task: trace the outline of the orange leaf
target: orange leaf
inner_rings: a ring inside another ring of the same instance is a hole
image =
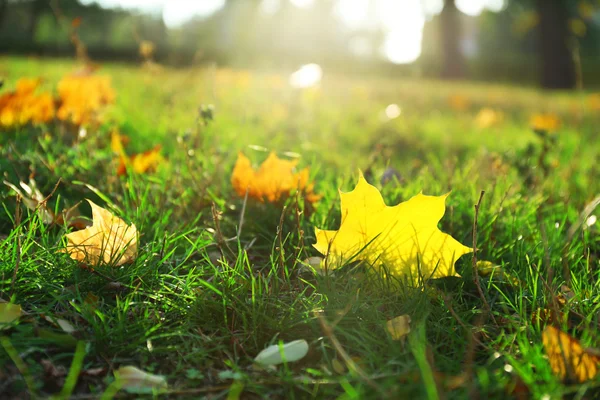
[[[290,192],[294,190],[304,191],[307,201],[313,203],[321,197],[313,192],[313,184],[309,183],[309,170],[306,168],[296,173],[294,171],[298,161],[296,160],[281,160],[273,151],[261,165],[257,171],[253,169],[250,161],[244,154],[240,152],[233,171],[231,179],[234,190],[241,196],[245,196],[247,191],[249,197],[254,198],[262,202],[266,201],[273,202],[278,202],[281,198],[289,196]]]
[[[554,374],[564,380],[583,382],[594,378],[598,372],[598,365],[600,362],[600,357],[583,348],[578,340],[552,326],[547,326],[542,333],[543,344],[549,360],[551,368]]]

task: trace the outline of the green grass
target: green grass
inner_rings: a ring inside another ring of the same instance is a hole
[[[34,213],[17,209],[16,199],[7,186],[0,187],[0,298],[20,304],[27,314],[15,325],[1,332],[0,365],[0,394],[23,399],[30,383],[40,397],[74,392],[74,398],[99,398],[114,379],[112,371],[125,364],[167,377],[172,397],[234,398],[241,389],[243,398],[421,398],[514,397],[525,386],[532,398],[592,398],[599,395],[600,379],[581,384],[566,383],[553,376],[540,339],[544,324],[531,317],[538,308],[549,309],[565,284],[575,294],[561,306],[560,327],[590,346],[599,345],[600,277],[600,227],[577,224],[586,205],[600,192],[599,114],[588,107],[585,93],[542,93],[530,88],[412,80],[392,81],[325,75],[320,91],[294,91],[285,85],[286,76],[257,71],[246,75],[207,68],[153,72],[117,64],[104,66],[99,73],[111,75],[118,98],[101,125],[81,139],[55,125],[10,130],[0,135],[0,170],[4,179],[15,184],[32,174],[46,196],[60,182],[48,203],[58,211],[87,197],[106,207],[107,199],[124,219],[135,223],[141,235],[139,257],[124,267],[99,267],[94,274],[63,254],[65,227],[44,225]],[[456,262],[461,277],[442,279],[417,288],[394,285],[357,263],[324,277],[303,270],[301,262],[314,255],[314,228],[339,228],[339,191],[352,189],[360,171],[381,190],[387,204],[396,204],[420,192],[437,195],[452,191],[439,228],[471,247],[474,209],[481,191],[485,191],[478,217],[477,259],[493,261],[518,282],[498,276],[478,278],[491,314],[477,291],[470,254]],[[293,198],[283,205],[247,203],[233,192],[229,178],[239,150],[259,164],[268,154],[259,148],[301,154],[300,167],[310,166],[316,192],[324,196],[311,213]],[[130,151],[143,151],[161,143],[166,160],[155,174],[116,176],[109,134],[115,127],[132,138]],[[21,76],[42,76],[48,89],[75,67],[70,61],[0,58],[0,72],[9,90]],[[266,345],[306,338],[311,348],[304,360],[266,371],[254,369],[251,361]],[[555,135],[538,135],[529,129],[529,117],[538,112],[555,112],[564,123]],[[413,330],[405,344],[391,340],[385,329],[386,319],[409,313]],[[503,123],[483,129],[473,122],[482,106],[504,111]],[[467,110],[456,111],[447,104],[450,95],[466,96],[470,104]],[[69,335],[46,320],[46,316],[68,320],[77,330]],[[200,105],[214,104],[214,120],[205,124],[197,117]],[[401,106],[402,114],[394,120],[383,119],[384,108],[393,102]],[[77,384],[66,372],[85,351]],[[381,178],[389,167],[401,177],[383,185]],[[43,364],[65,368],[57,377]]]

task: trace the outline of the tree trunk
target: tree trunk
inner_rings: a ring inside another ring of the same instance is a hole
[[[569,45],[570,34],[568,24],[568,15],[567,0],[536,0],[537,10],[540,18],[539,41],[539,52],[541,64],[541,84],[544,88],[555,89],[571,89],[576,87],[576,79],[575,68],[572,54]]]
[[[440,16],[440,27],[442,50],[442,69],[441,74],[443,78],[454,79],[463,78],[465,73],[465,62],[463,54],[460,47],[460,42],[462,38],[462,34],[460,17],[460,13],[455,4],[455,0],[446,0],[445,4]]]

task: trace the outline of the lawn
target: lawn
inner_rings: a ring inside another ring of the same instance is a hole
[[[194,398],[536,398],[591,398],[600,395],[600,379],[577,379],[575,370],[597,366],[597,354],[589,350],[582,356],[591,366],[553,357],[567,367],[563,377],[552,369],[541,337],[545,327],[553,325],[588,347],[600,345],[600,235],[593,201],[600,193],[600,101],[590,93],[549,93],[528,88],[476,83],[447,83],[410,78],[392,79],[325,74],[320,86],[298,90],[287,85],[289,72],[247,71],[202,67],[179,70],[108,64],[93,74],[110,77],[116,100],[102,109],[101,119],[83,128],[57,121],[0,128],[0,169],[4,181],[17,186],[33,177],[50,210],[59,211],[78,204],[84,216],[91,216],[87,198],[137,227],[139,254],[124,265],[79,263],[65,252],[67,223],[45,223],[43,215],[24,206],[9,185],[0,185],[0,300],[21,305],[22,316],[0,326],[0,397],[110,398],[119,388],[114,372],[126,365],[167,378],[167,391],[145,384],[147,396]],[[332,271],[317,259],[315,228],[335,230],[341,226],[340,193],[352,191],[362,175],[381,192],[386,204],[395,205],[421,193],[439,196],[450,192],[439,228],[462,244],[477,249],[456,261],[457,276],[417,282],[402,281],[355,257]],[[301,193],[286,194],[274,203],[239,194],[232,185],[232,173],[240,151],[257,167],[273,151],[282,159],[297,161],[297,171],[307,167],[319,200],[312,203]],[[42,77],[39,89],[55,93],[58,81],[78,68],[71,60],[0,58],[0,76],[5,79],[0,95],[14,89],[20,77]],[[310,348],[303,359],[264,368],[252,361],[264,348],[303,339]],[[161,147],[156,169],[140,172],[131,164],[120,173],[114,144],[117,131],[129,155]],[[410,317],[410,334],[395,341],[386,328],[386,321],[403,314]]]

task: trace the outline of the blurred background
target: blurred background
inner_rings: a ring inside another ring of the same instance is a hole
[[[212,63],[224,66],[269,70],[294,69],[300,65],[314,63],[329,71],[351,74],[440,78],[513,82],[565,89],[600,85],[600,0],[239,0],[0,0],[0,53],[56,56],[73,55],[73,32],[93,60],[136,62],[143,58],[144,46],[156,62],[176,66],[185,66]]]

